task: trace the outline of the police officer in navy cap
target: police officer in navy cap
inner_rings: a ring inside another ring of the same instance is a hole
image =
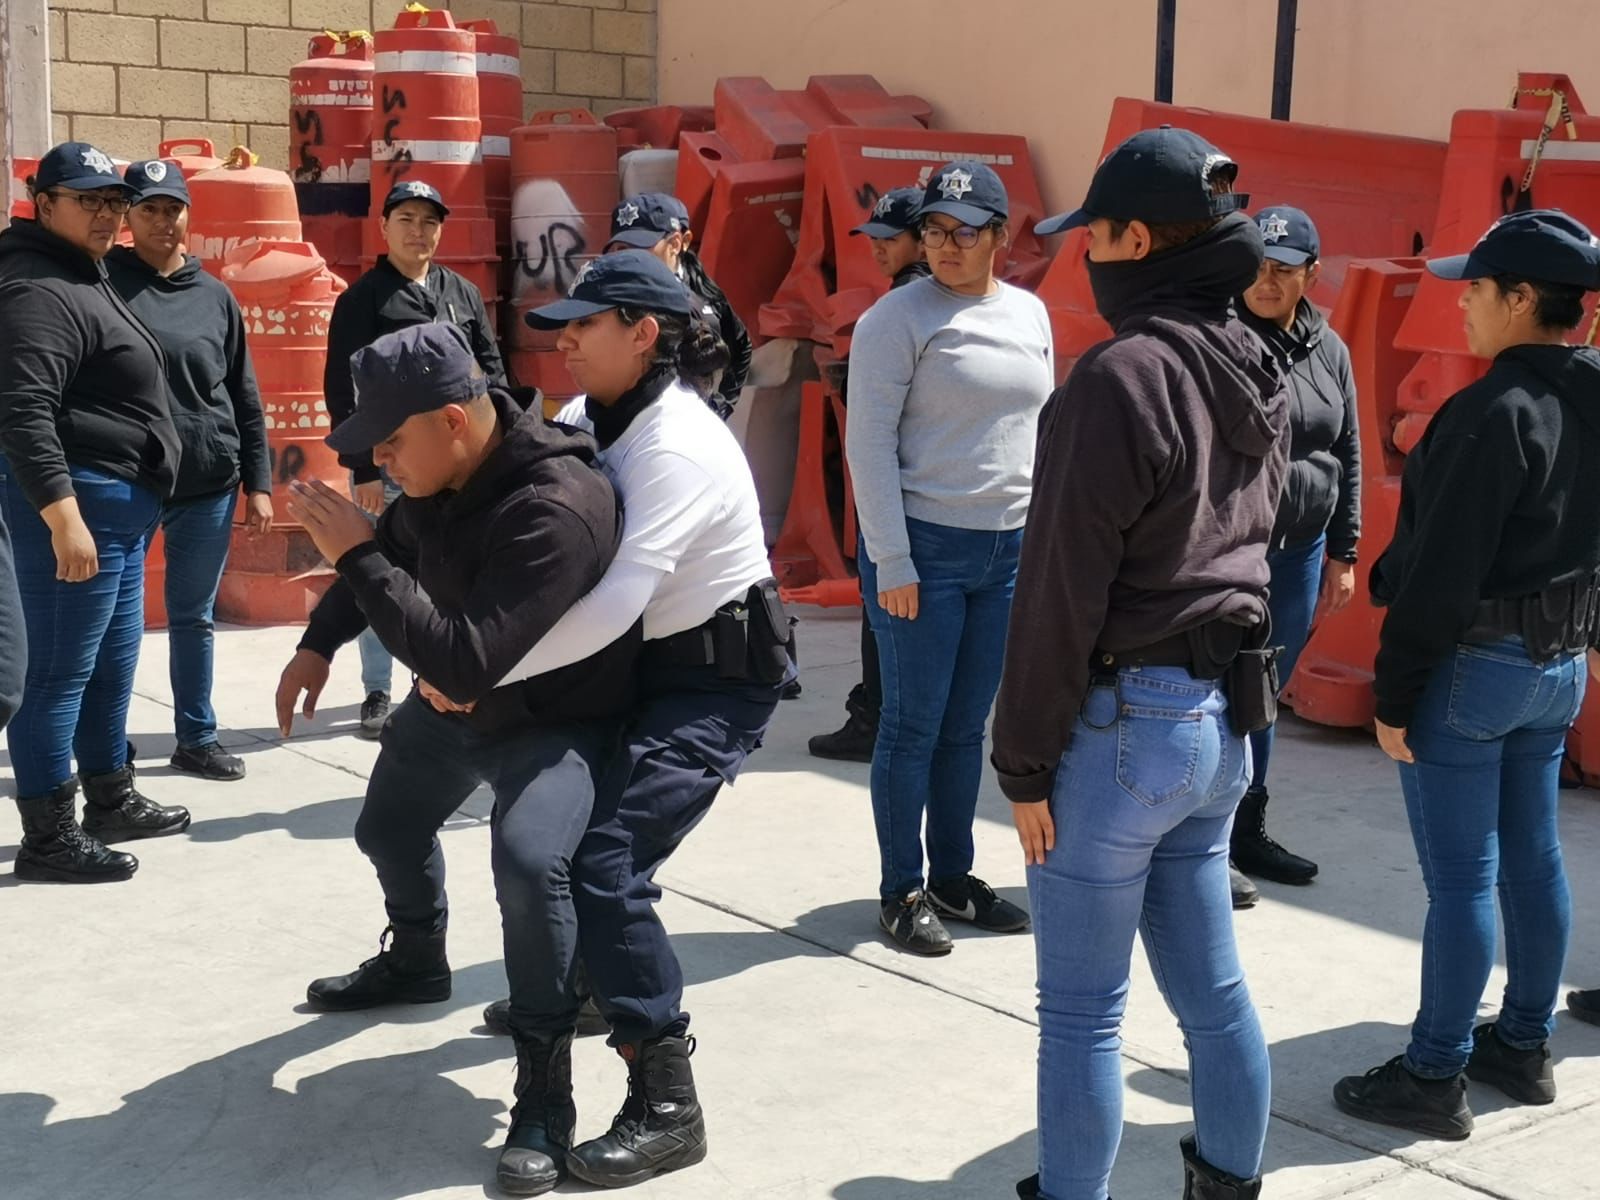
[[[591,436],[551,424],[487,380],[461,328],[441,321],[386,334],[354,356],[352,370],[361,395],[355,411],[327,440],[341,454],[369,453],[404,492],[372,528],[363,510],[320,482],[295,487],[289,509],[339,575],[316,609],[277,690],[279,728],[287,738],[302,694],[305,716],[312,717],[336,650],[370,627],[420,682],[386,727],[354,836],[377,870],[389,920],[377,954],[346,975],[313,981],[307,1002],[320,1012],[442,1001],[451,995],[443,857],[437,830],[481,783],[495,792],[491,856],[504,927],[511,1024],[518,1043],[517,1101],[499,1171],[501,1186],[522,1195],[548,1190],[558,1176],[546,1130],[563,1128],[559,1103],[547,1104],[556,1077],[571,1078],[567,1058],[575,1024],[576,929],[569,879],[571,856],[588,826],[599,772],[616,743],[616,718],[628,705],[637,632],[627,627],[565,668],[507,682],[507,676],[611,564],[622,528],[615,492],[598,468]]]
[[[1585,294],[1600,288],[1600,242],[1582,223],[1555,209],[1503,216],[1468,253],[1427,263],[1434,276],[1460,282],[1466,348],[1489,363],[1487,374],[1446,400],[1405,462],[1396,534],[1371,573],[1371,594],[1385,612],[1375,670],[1378,737],[1396,762],[1430,905],[1423,934],[1420,1006],[1404,1054],[1334,1087],[1335,1102],[1346,1114],[1444,1139],[1465,1139],[1473,1129],[1466,1080],[1498,1090],[1519,1104],[1548,1105],[1557,1097],[1548,1045],[1573,915],[1556,822],[1564,741],[1585,697],[1586,655],[1600,632],[1600,350],[1566,343],[1583,318]],[[1495,1020],[1474,1027],[1495,960],[1495,896],[1497,885],[1507,931],[1507,983]],[[1589,993],[1568,998],[1575,1013],[1590,1004]]]
[[[653,878],[758,746],[786,682],[792,679],[789,624],[771,575],[754,484],[740,445],[684,379],[698,377],[718,340],[699,319],[699,303],[665,264],[644,250],[627,248],[589,264],[567,298],[528,313],[531,326],[562,330],[558,345],[584,392],[556,420],[592,430],[623,505],[623,533],[615,561],[598,588],[568,613],[506,678],[557,670],[643,621],[636,702],[628,714],[621,747],[609,763],[588,831],[573,858],[573,881],[585,967],[629,1077],[627,1099],[607,1133],[570,1149],[573,1120],[570,1067],[535,1078],[544,1093],[524,1092],[523,1105],[549,1114],[542,1141],[531,1120],[512,1130],[511,1144],[540,1147],[584,1183],[617,1188],[700,1162],[706,1155],[705,1123],[693,1076],[681,969],[654,906],[661,893]],[[570,993],[557,1007],[565,1013],[575,1004]]]
[[[1288,455],[1288,400],[1277,362],[1234,314],[1234,300],[1259,274],[1263,237],[1234,186],[1240,169],[1226,153],[1188,130],[1165,127],[1138,133],[1115,149],[1095,172],[1081,209],[1038,225],[1040,235],[1082,228],[1090,289],[1114,336],[1085,352],[1041,414],[1033,494],[995,715],[993,759],[1024,849],[1038,953],[1041,1040],[1038,1075],[1039,1173],[1018,1191],[1044,1200],[1105,1195],[1122,1128],[1122,1068],[1115,1035],[1126,1008],[1132,943],[1141,938],[1190,1048],[1195,1133],[1180,1141],[1189,1200],[1256,1200],[1270,1108],[1269,1054],[1236,950],[1227,864],[1230,828],[1249,775],[1246,735],[1264,726],[1276,695],[1268,639],[1266,554]]]
[[[382,335],[422,323],[442,322],[458,326],[466,333],[474,357],[492,385],[504,388],[507,378],[483,296],[472,283],[435,261],[449,209],[439,191],[424,181],[397,182],[383,203],[381,229],[388,251],[336,301],[331,318],[323,389],[331,424],[335,430],[353,413],[356,401],[350,362],[352,355]],[[360,642],[364,698],[360,716],[361,736],[376,738],[389,714],[393,661],[374,635],[367,635]],[[360,506],[375,517],[400,491],[384,477],[368,451],[341,454],[341,462],[351,473],[353,495]]]
[[[850,235],[869,238],[873,260],[894,290],[931,274],[918,235],[923,189],[903,186],[885,193],[875,201],[868,220],[852,229]],[[871,763],[882,706],[882,684],[877,645],[864,607],[862,618],[861,648],[863,677],[846,698],[847,717],[844,725],[835,732],[811,737],[808,743],[809,753],[820,758]],[[849,402],[843,377],[839,382],[841,401]]]
[[[753,347],[749,335],[721,288],[710,277],[691,246],[694,238],[686,206],[676,197],[665,193],[643,193],[625,198],[614,210],[607,252],[624,247],[648,250],[672,269],[703,303],[702,315],[721,340],[727,353],[725,366],[712,359],[706,375],[688,384],[703,391],[714,410],[725,419],[732,413],[749,373]]]

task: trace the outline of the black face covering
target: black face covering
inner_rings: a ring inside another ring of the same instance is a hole
[[[585,401],[585,412],[594,427],[596,440],[602,449],[609,447],[624,433],[638,415],[661,395],[678,378],[676,368],[668,364],[657,362],[650,367],[642,378],[612,404],[607,405],[590,398]]]
[[[1217,226],[1184,245],[1137,260],[1114,262],[1087,262],[1088,275],[1098,311],[1115,328],[1130,316],[1149,311],[1177,310],[1212,319],[1227,319],[1233,299],[1254,282],[1262,261],[1264,244],[1257,224],[1241,212],[1226,216]]]

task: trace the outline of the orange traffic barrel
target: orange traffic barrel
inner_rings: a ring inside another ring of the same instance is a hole
[[[497,246],[503,251],[509,247],[511,160],[510,140],[513,130],[522,124],[522,90],[520,44],[516,37],[501,34],[492,20],[465,21],[463,28],[471,30],[476,38],[479,111],[482,128],[481,142],[487,207],[495,223]]]
[[[10,218],[32,219],[35,215],[33,203],[28,194],[27,181],[37,170],[39,159],[16,157],[13,161],[12,199],[9,214]]]
[[[302,232],[293,182],[287,173],[258,165],[258,158],[247,147],[235,147],[222,166],[196,175],[188,181],[193,206],[187,247],[207,271],[220,276],[225,255],[236,247],[258,241],[300,241]]]
[[[374,41],[366,30],[346,33],[324,33],[310,38],[307,59],[290,68],[290,99],[291,169],[302,216],[339,216],[365,218],[370,203]]]
[[[277,519],[269,536],[250,540],[238,527],[218,603],[218,615],[227,620],[255,623],[302,621],[326,584],[305,531],[286,518],[289,484],[318,478],[343,493],[348,475],[324,440],[331,426],[321,390],[333,304],[347,284],[332,272],[314,246],[297,240],[244,244],[228,251],[220,275],[241,306],[247,341],[258,378],[272,470],[272,498]]]
[[[156,158],[174,162],[179,166],[183,178],[187,180],[200,173],[222,166],[224,160],[216,155],[214,144],[207,138],[179,138],[165,140],[159,143]]]
[[[533,351],[553,348],[555,334],[531,330],[522,318],[525,312],[564,295],[584,265],[602,252],[609,236],[612,211],[618,201],[617,132],[585,110],[551,110],[535,114],[529,124],[513,130],[511,137],[512,201],[511,229],[512,269],[508,339],[517,349]]]

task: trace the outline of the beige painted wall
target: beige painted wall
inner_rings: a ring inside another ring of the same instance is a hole
[[[1153,91],[1155,0],[1089,4],[1079,0],[990,0],[977,7],[870,0],[674,0],[661,0],[658,71],[664,103],[709,103],[714,82],[721,75],[760,75],[779,87],[798,87],[811,74],[873,73],[892,92],[921,94],[935,105],[937,121],[947,128],[1024,134],[1032,144],[1047,202],[1061,209],[1076,204],[1098,158],[1112,99],[1121,94],[1149,97]],[[1293,117],[1299,120],[1444,139],[1454,109],[1505,105],[1519,69],[1568,72],[1593,111],[1600,111],[1600,7],[1594,0],[1550,0],[1512,5],[1498,0],[1301,0]],[[1277,0],[1179,0],[1174,95],[1176,103],[1269,116]]]

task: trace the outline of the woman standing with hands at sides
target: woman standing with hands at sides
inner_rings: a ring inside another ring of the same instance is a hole
[[[847,458],[855,485],[861,532],[859,563],[864,601],[879,649],[883,697],[871,773],[871,791],[880,855],[880,926],[900,947],[921,955],[947,955],[953,946],[942,919],[963,920],[997,933],[1026,930],[1029,916],[974,875],[973,825],[983,761],[984,731],[999,681],[1023,529],[1029,511],[1037,419],[1054,383],[1052,336],[1043,303],[995,277],[995,261],[1007,243],[1008,198],[998,174],[981,163],[958,160],[934,172],[917,216],[931,276],[888,292],[859,319],[849,360]]]
[[[230,543],[240,483],[247,493],[247,525],[253,537],[267,532],[273,519],[270,466],[263,412],[239,306],[225,286],[184,251],[190,212],[188,189],[177,164],[152,160],[130,164],[123,176],[134,192],[129,218],[133,247],[114,247],[106,258],[110,280],[133,312],[163,347],[175,427],[184,450],[173,494],[162,510],[166,562],[165,589],[177,746],[170,762],[174,769],[220,782],[243,779],[245,763],[220,747],[211,695],[214,675],[213,611]]]
[[[87,143],[68,141],[46,153],[29,185],[37,218],[16,218],[0,236],[0,449],[0,504],[11,530],[28,644],[24,699],[7,732],[23,827],[14,873],[23,881],[92,882],[127,879],[139,865],[132,855],[108,850],[106,843],[179,833],[191,823],[186,809],[159,807],[138,792],[127,750],[126,724],[143,627],[143,582],[145,545],[178,474],[181,446],[171,415],[162,348],[109,283],[103,261],[131,204],[131,191],[106,153]],[[76,821],[75,796],[81,781],[86,800],[82,826]]]

